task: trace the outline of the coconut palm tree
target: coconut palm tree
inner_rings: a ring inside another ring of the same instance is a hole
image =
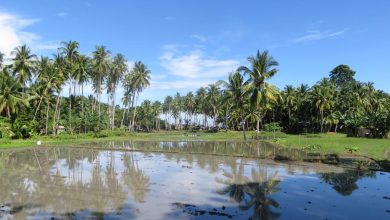
[[[128,119],[128,115],[130,110],[130,106],[132,94],[130,90],[125,89],[125,91],[124,95],[121,100],[123,104],[124,108],[123,115],[122,114],[121,126],[119,127],[123,128],[125,119],[125,117],[126,115]]]
[[[311,98],[313,102],[315,107],[319,110],[320,114],[320,122],[321,126],[320,131],[323,132],[324,124],[324,115],[326,111],[330,110],[333,106],[334,103],[332,99],[333,98],[334,84],[328,80],[329,79],[323,78],[318,84],[313,87],[313,91],[311,93]]]
[[[156,101],[154,102],[153,102],[152,106],[152,110],[155,121],[155,128],[158,132],[160,129],[160,119],[159,117],[161,113],[162,107],[162,106],[161,102],[157,101]]]
[[[93,88],[95,93],[97,97],[98,105],[98,110],[99,120],[100,118],[101,113],[100,104],[100,96],[102,92],[102,87],[104,80],[108,73],[109,69],[109,59],[111,51],[107,50],[105,46],[97,46],[96,45],[95,50],[92,54],[93,54],[92,63],[92,76],[91,76]]]
[[[16,113],[23,107],[25,107],[29,106],[29,99],[27,98],[25,93],[21,91],[22,86],[19,81],[15,79],[11,76],[9,74],[6,70],[2,70],[2,72],[0,72],[0,113],[4,111],[6,115],[10,120],[11,118],[11,114]]]
[[[276,74],[278,70],[274,68],[279,65],[277,61],[275,61],[273,57],[269,55],[267,51],[262,52],[258,51],[255,57],[253,56],[247,58],[251,66],[250,68],[243,66],[239,67],[237,71],[241,71],[250,76],[246,83],[248,85],[246,89],[251,95],[250,103],[254,106],[253,110],[254,109],[258,112],[259,116],[256,127],[256,138],[258,138],[260,127],[260,122],[262,118],[261,114],[262,112],[261,108],[271,100],[275,100],[275,89],[265,81],[271,78]]]
[[[171,130],[170,121],[170,117],[172,113],[173,102],[173,98],[171,96],[167,96],[164,100],[163,107],[163,112],[165,115],[165,126],[167,130]]]
[[[150,85],[151,75],[150,77],[151,72],[147,67],[147,66],[140,61],[136,61],[133,68],[130,73],[131,77],[131,86],[134,90],[134,94],[132,102],[132,107],[134,110],[133,113],[133,117],[131,125],[131,130],[134,131],[135,118],[136,114],[136,105],[134,109],[134,102],[135,98],[138,99],[138,97],[140,93],[145,88]]]
[[[288,113],[288,118],[289,126],[291,126],[291,121],[292,117],[291,116],[293,110],[294,112],[297,108],[297,96],[294,87],[290,85],[287,85],[284,90],[283,97],[284,104],[287,109]]]
[[[176,91],[176,95],[174,96],[173,103],[173,107],[172,116],[174,117],[175,121],[175,129],[177,129],[181,130],[182,126],[182,121],[181,114],[183,110],[183,98],[178,91],[177,93]]]
[[[78,56],[74,77],[76,81],[76,82],[81,88],[81,103],[82,115],[84,115],[84,104],[83,100],[84,96],[84,85],[89,82],[89,78],[91,73],[91,61],[88,57],[84,55],[79,55],[81,56]]]
[[[240,72],[236,71],[229,74],[228,81],[219,81],[218,83],[222,84],[224,86],[227,96],[228,100],[225,100],[225,102],[229,102],[234,103],[235,107],[239,109],[240,109],[240,116],[243,133],[244,138],[246,141],[245,126],[244,114],[243,111],[244,101],[246,97],[246,94],[244,90],[245,88],[244,79]]]
[[[185,110],[187,114],[186,118],[187,117],[185,121],[187,126],[191,124],[189,123],[192,121],[194,125],[195,121],[192,116],[194,115],[195,109],[195,100],[194,96],[192,92],[188,92],[186,96],[184,98],[184,110]]]
[[[206,99],[211,106],[212,107],[214,123],[214,127],[217,125],[216,120],[218,116],[217,113],[217,108],[219,104],[220,100],[220,90],[218,84],[209,84],[207,88],[207,94]]]
[[[40,59],[36,62],[36,66],[37,80],[45,76],[45,72],[48,71],[49,61],[50,60],[46,57],[40,57]],[[40,94],[39,97],[40,97],[33,119],[34,121],[36,117],[41,105],[42,101],[44,97],[44,94]]]
[[[56,120],[57,121],[58,121],[60,116],[60,108],[62,96],[61,95],[63,88],[64,83],[66,79],[66,64],[64,56],[61,55],[61,53],[57,53],[54,58],[54,69],[55,67],[57,73],[61,79],[62,80],[56,83],[59,85],[61,85],[56,88],[57,89],[56,93],[57,93],[56,103],[54,115],[53,124],[53,133],[55,133]]]
[[[22,90],[25,91],[26,82],[28,82],[32,80],[36,58],[37,58],[35,54],[33,54],[31,50],[28,46],[24,45],[17,47],[10,53],[15,57],[12,60],[13,74],[17,79],[22,86]]]
[[[123,77],[124,75],[128,70],[127,65],[127,61],[124,56],[125,55],[119,54],[118,54],[114,56],[113,61],[110,66],[110,71],[108,77],[107,83],[108,85],[108,91],[111,97],[111,116],[110,122],[111,122],[110,126],[113,130],[115,126],[115,99],[116,89],[119,82]]]
[[[207,110],[208,108],[206,96],[207,96],[207,92],[205,88],[203,87],[202,87],[198,89],[196,93],[196,101],[197,111],[202,114],[203,114],[204,119],[203,126],[206,127],[207,121]]]
[[[45,133],[47,136],[48,132],[49,110],[51,103],[51,98],[54,92],[59,90],[59,86],[60,88],[62,86],[61,82],[63,82],[63,75],[59,74],[58,73],[55,68],[54,64],[50,61],[47,67],[45,72],[43,72],[38,79],[38,86],[42,91],[42,92],[41,96],[45,98],[46,106],[46,110],[45,129]]]
[[[78,50],[79,48],[79,43],[76,41],[70,41],[68,42],[61,42],[62,46],[62,47],[59,48],[59,51],[64,58],[65,63],[65,77],[69,82],[69,130],[72,131],[72,101],[71,97],[72,91],[72,84],[74,87],[74,96],[75,94],[75,88],[76,84],[75,79],[75,70],[77,61],[79,54]]]

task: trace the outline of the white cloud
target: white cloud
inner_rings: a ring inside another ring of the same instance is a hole
[[[207,38],[205,36],[198,34],[194,34],[190,36],[192,37],[191,38],[197,39],[198,40],[203,43],[207,41]]]
[[[33,32],[25,31],[25,28],[29,27],[35,24],[40,20],[36,19],[29,19],[23,18],[14,14],[0,12],[0,51],[9,57],[11,51],[16,47],[23,44],[27,44],[29,46],[34,50],[50,50],[58,48],[58,43],[52,41],[46,42],[41,41],[41,37]]]
[[[226,76],[230,72],[239,66],[239,61],[230,59],[217,59],[205,57],[203,50],[197,49],[190,51],[186,53],[179,53],[177,48],[173,48],[175,49],[166,50],[160,58],[161,62],[161,66],[165,68],[168,72],[168,74],[189,79],[195,79],[216,78]]]
[[[344,30],[336,31],[319,31],[317,30],[313,31],[309,31],[307,34],[300,37],[296,39],[295,40],[296,43],[301,43],[305,42],[322,40],[333,39],[343,35],[347,32],[347,29],[342,29]]]

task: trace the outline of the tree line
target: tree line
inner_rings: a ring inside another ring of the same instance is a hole
[[[4,54],[0,54],[0,93],[1,133],[2,137],[25,138],[35,134],[45,135],[57,134],[60,126],[65,126],[67,133],[83,133],[126,126],[130,130],[134,130],[136,114],[135,101],[144,88],[150,84],[150,71],[145,64],[140,61],[136,61],[133,67],[129,70],[126,58],[120,53],[114,55],[104,46],[96,46],[94,51],[88,56],[79,52],[79,43],[75,41],[63,42],[55,55],[51,58],[35,55],[28,46],[24,45],[14,48],[8,63],[4,59]],[[116,91],[121,82],[125,89],[122,100],[126,107],[135,109],[131,112],[121,109],[116,104]],[[84,86],[88,83],[92,86],[94,95],[84,96]],[[101,100],[101,96],[104,91],[108,94],[107,104]],[[61,96],[67,84],[69,89],[69,97]],[[119,120],[116,116],[120,110],[123,117]]]
[[[249,66],[241,66],[229,74],[227,80],[222,80],[184,95],[177,93],[173,96],[167,96],[162,102],[145,100],[138,106],[136,102],[140,93],[150,84],[151,72],[143,62],[137,61],[129,70],[126,58],[121,54],[113,55],[105,46],[97,46],[90,57],[79,52],[79,43],[75,41],[63,42],[53,58],[36,57],[26,45],[18,47],[12,52],[10,62],[4,62],[1,55],[0,92],[0,107],[2,130],[2,136],[11,136],[15,138],[28,137],[34,134],[48,135],[57,133],[59,125],[65,126],[68,133],[78,133],[95,132],[107,129],[137,130],[148,131],[164,129],[169,130],[180,130],[185,129],[198,130],[203,129],[216,131],[221,128],[242,131],[245,139],[247,131],[255,131],[257,139],[261,130],[272,131],[282,131],[290,133],[315,132],[343,132],[350,136],[358,136],[363,132],[365,136],[381,138],[387,137],[390,126],[390,96],[383,91],[375,89],[373,83],[361,82],[355,79],[355,72],[347,65],[340,65],[331,70],[328,77],[322,79],[312,86],[302,84],[297,87],[288,85],[282,90],[269,83],[269,79],[278,73],[278,63],[267,51],[259,52],[247,58]],[[117,87],[121,84],[126,91],[121,95],[122,107],[115,103]],[[94,95],[84,96],[83,89],[88,82],[93,86]],[[65,97],[61,95],[66,84],[69,88],[69,96]],[[105,91],[108,95],[107,102],[101,100],[101,95]]]

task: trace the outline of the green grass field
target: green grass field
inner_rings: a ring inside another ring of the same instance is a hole
[[[24,140],[8,140],[0,139],[0,148],[11,148],[36,146],[36,141],[41,140],[44,146],[67,144],[74,144],[94,141],[121,140],[154,141],[183,141],[187,140],[212,141],[243,141],[243,136],[241,132],[233,131],[221,131],[217,133],[206,133],[204,132],[192,133],[184,131],[160,131],[162,132],[148,133],[109,132],[104,132],[104,135],[96,139],[92,134],[80,135],[65,135],[40,137]],[[274,142],[285,147],[300,148],[316,145],[319,151],[325,153],[336,153],[340,155],[349,154],[347,147],[356,147],[357,151],[352,154],[364,156],[379,160],[389,159],[386,155],[390,148],[390,139],[378,139],[356,138],[346,137],[346,134],[319,134],[297,135],[292,135],[279,132],[274,134],[263,132],[261,135],[261,139],[268,141]],[[248,141],[255,136],[255,132],[247,132]]]

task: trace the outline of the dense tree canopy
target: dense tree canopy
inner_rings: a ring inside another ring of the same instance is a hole
[[[32,135],[55,135],[64,130],[70,134],[92,132],[96,133],[105,129],[129,131],[142,131],[182,129],[216,131],[220,128],[238,130],[242,131],[246,139],[245,131],[256,131],[257,138],[261,129],[272,130],[281,129],[285,132],[295,133],[306,132],[342,132],[351,136],[360,136],[363,127],[365,136],[382,138],[387,137],[390,127],[390,95],[374,88],[373,83],[358,82],[354,77],[356,72],[346,65],[340,65],[331,70],[329,77],[321,79],[314,85],[310,87],[304,84],[297,86],[288,85],[282,90],[269,83],[269,79],[277,75],[278,62],[266,51],[259,51],[253,56],[248,57],[249,65],[240,67],[229,74],[226,81],[221,80],[215,83],[186,94],[174,93],[163,100],[153,102],[146,100],[137,104],[139,95],[151,83],[151,70],[141,61],[134,62],[134,68],[128,69],[126,57],[119,53],[114,55],[104,46],[97,46],[90,56],[79,53],[79,43],[75,41],[64,42],[53,57],[38,57],[25,45],[15,48],[8,62],[0,52],[0,121],[2,125],[1,136],[5,138],[26,138]],[[84,87],[87,83],[93,86],[94,95],[84,96]],[[108,102],[100,100],[102,92],[108,93]],[[120,85],[125,89],[123,94],[117,94],[117,90]],[[121,97],[121,106],[114,102],[117,95]],[[69,89],[69,96],[62,95],[66,85]]]

